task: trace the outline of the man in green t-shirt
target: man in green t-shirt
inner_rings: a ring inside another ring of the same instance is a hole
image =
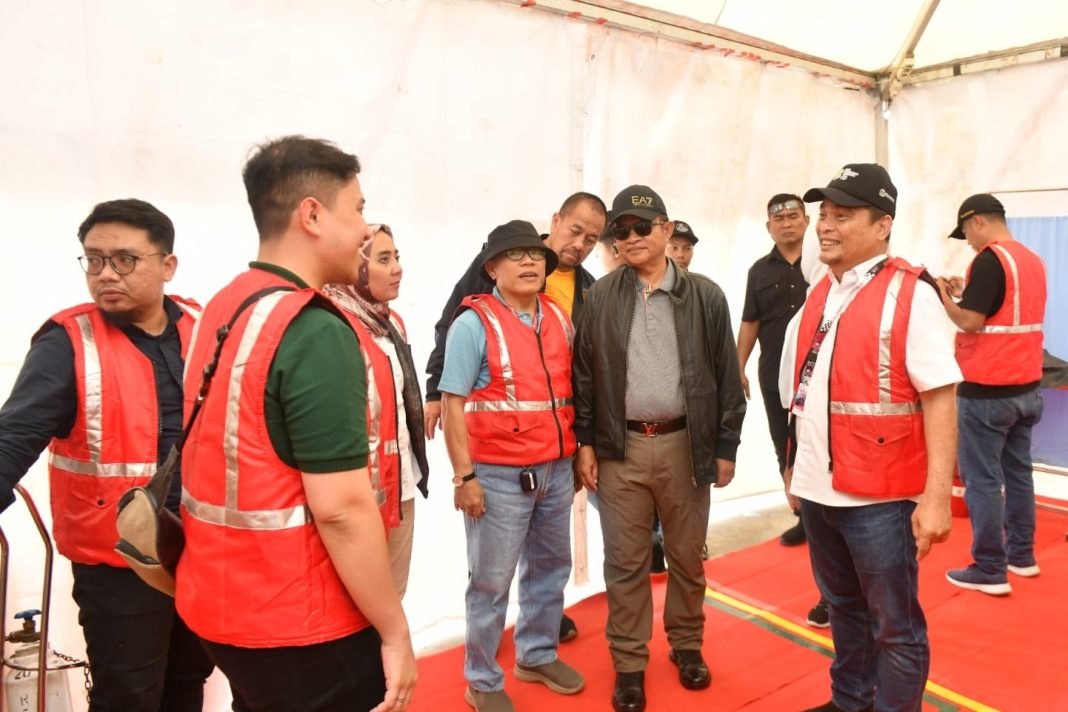
[[[202,409],[185,449],[183,515],[187,544],[178,572],[177,608],[191,629],[200,632],[209,656],[230,680],[236,710],[300,709],[335,710],[406,709],[416,681],[416,667],[408,626],[391,574],[380,504],[385,494],[368,472],[367,376],[356,335],[344,316],[318,290],[326,283],[354,283],[366,234],[358,159],[323,141],[290,135],[258,147],[244,168],[243,177],[260,238],[257,260],[207,303],[187,363],[187,393],[197,393],[204,366],[212,362],[218,328],[231,322]]]

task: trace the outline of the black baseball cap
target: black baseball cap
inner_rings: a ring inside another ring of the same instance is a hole
[[[996,213],[1005,214],[1005,208],[999,200],[990,194],[975,194],[964,200],[958,211],[956,228],[949,234],[949,238],[961,239],[965,238],[962,228],[963,222],[974,215]]]
[[[894,217],[896,212],[897,190],[885,168],[875,163],[855,163],[845,165],[838,171],[825,188],[812,188],[803,195],[804,202],[818,202],[825,199],[846,207],[858,207],[869,206],[874,207]]]
[[[689,240],[691,244],[695,244],[698,242],[698,238],[688,223],[680,220],[674,220],[674,230],[671,237],[680,237]]]
[[[648,186],[635,184],[628,187],[619,192],[613,200],[609,223],[610,225],[620,218],[629,215],[634,215],[644,219],[653,220],[662,215],[667,216],[667,210],[661,197]]]
[[[556,268],[558,261],[558,256],[553,250],[549,249],[530,222],[519,220],[513,220],[497,227],[489,234],[486,245],[480,255],[481,273],[487,280],[492,281],[485,269],[485,264],[495,257],[508,250],[515,248],[524,248],[541,249],[545,251],[546,257],[545,275],[548,276]]]

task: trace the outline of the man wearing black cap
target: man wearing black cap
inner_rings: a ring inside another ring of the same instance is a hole
[[[821,202],[817,226],[821,258],[830,272],[813,287],[802,309],[797,335],[784,345],[782,368],[792,374],[791,458],[784,477],[788,501],[801,509],[815,578],[828,605],[836,658],[830,669],[832,700],[813,710],[920,710],[930,659],[925,618],[918,600],[918,560],[927,554],[932,544],[947,539],[951,522],[949,503],[955,440],[954,385],[961,377],[952,355],[951,331],[932,279],[921,269],[886,254],[896,209],[897,191],[885,169],[875,164],[848,164],[823,188],[810,189],[804,196],[806,202]]]
[[[993,595],[1006,595],[1012,591],[1006,572],[1023,577],[1038,576],[1039,570],[1034,554],[1035,508],[1031,453],[1031,433],[1042,412],[1041,392],[1043,335],[1042,330],[1046,298],[1046,274],[1042,259],[1013,238],[1006,224],[1004,206],[991,194],[976,194],[962,202],[951,238],[964,239],[978,253],[968,270],[967,282],[958,277],[940,281],[945,310],[961,332],[957,335],[956,354],[964,379],[957,392],[959,442],[958,461],[973,531],[972,565],[946,572],[947,579],[955,585]]]
[[[609,228],[626,263],[591,287],[577,331],[574,364],[576,434],[580,445],[576,466],[584,485],[598,494],[605,553],[604,572],[610,611],[606,632],[616,674],[612,703],[617,712],[639,712],[645,708],[644,679],[652,630],[652,599],[648,574],[651,562],[650,540],[654,510],[660,514],[669,572],[663,621],[681,684],[688,689],[706,689],[712,678],[702,656],[705,579],[701,551],[707,532],[710,484],[723,488],[732,481],[745,407],[727,304],[722,291],[709,278],[682,270],[666,257],[666,245],[675,228],[659,195],[646,186],[633,185],[616,195]]]
[[[667,247],[667,256],[674,260],[677,266],[687,271],[693,258],[694,247],[698,241],[698,238],[689,224],[681,220],[674,220],[674,229]]]
[[[738,348],[742,382],[746,397],[750,397],[749,381],[743,371],[757,341],[760,345],[758,376],[771,436],[778,461],[780,474],[785,470],[788,412],[781,406],[778,385],[779,364],[787,324],[804,302],[808,286],[801,268],[802,242],[810,222],[799,195],[779,193],[768,201],[766,228],[774,243],[770,252],[753,264],[748,273],[744,306],[738,337]],[[780,542],[787,547],[805,543],[804,527],[799,518],[798,524],[780,535]]]
[[[570,574],[570,516],[574,485],[572,460],[576,447],[571,389],[572,324],[562,307],[541,292],[547,274],[557,266],[557,255],[542,242],[531,223],[515,220],[494,229],[478,261],[486,278],[496,285],[491,295],[466,296],[448,332],[441,382],[445,441],[454,470],[454,505],[465,514],[469,576],[466,600],[465,700],[481,712],[508,712],[514,708],[504,688],[504,674],[495,660],[504,626],[510,585],[519,564],[520,612],[515,631],[517,680],[542,683],[559,694],[575,694],[585,686],[583,676],[557,658],[564,589]]]

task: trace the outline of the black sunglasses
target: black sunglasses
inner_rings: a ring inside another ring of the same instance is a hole
[[[618,223],[612,225],[609,230],[609,234],[614,240],[621,241],[627,240],[632,231],[642,238],[646,237],[650,235],[654,226],[664,224],[663,220],[644,220],[628,224]]]

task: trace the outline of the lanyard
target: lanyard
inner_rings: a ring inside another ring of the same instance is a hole
[[[824,313],[821,317],[821,323],[815,334],[811,345],[801,370],[797,392],[793,401],[794,410],[798,412],[803,411],[807,393],[807,388],[814,370],[819,351],[828,333],[840,317],[846,306],[847,300],[843,299],[834,314],[829,317]],[[860,289],[886,266],[888,259],[883,259],[871,267],[864,276],[864,280],[857,291]]]

